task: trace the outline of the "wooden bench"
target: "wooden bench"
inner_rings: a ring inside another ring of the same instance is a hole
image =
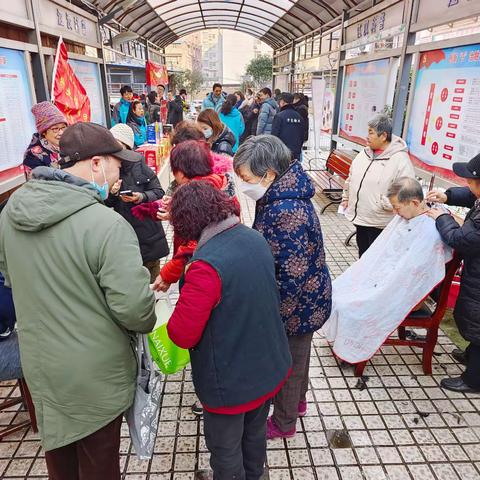
[[[323,214],[327,208],[333,205],[341,203],[343,189],[344,187],[345,181],[348,177],[353,158],[348,155],[337,150],[333,150],[328,156],[324,170],[312,170],[308,172],[315,184],[320,188],[321,192],[327,196],[331,201],[321,209],[321,214]]]

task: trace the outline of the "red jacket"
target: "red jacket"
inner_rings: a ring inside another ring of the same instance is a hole
[[[191,264],[185,274],[185,282],[181,290],[181,294],[167,326],[168,334],[171,340],[181,348],[189,349],[195,347],[200,341],[212,311],[218,304],[221,299],[222,285],[221,280],[214,268],[203,261],[196,261]],[[259,407],[263,403],[277,394],[287,379],[288,375],[272,392],[246,404],[212,409],[207,406],[203,405],[206,410],[212,413],[232,415],[247,412]]]

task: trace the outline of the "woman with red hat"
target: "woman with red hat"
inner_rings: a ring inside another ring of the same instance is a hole
[[[57,168],[59,159],[59,142],[62,135],[67,126],[67,121],[64,115],[55,105],[48,101],[44,101],[34,105],[31,110],[35,120],[37,131],[33,134],[32,139],[24,155],[23,163],[27,179],[29,179],[32,170],[39,166],[44,166]]]

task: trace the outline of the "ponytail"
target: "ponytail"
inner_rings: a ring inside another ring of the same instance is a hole
[[[231,113],[233,109],[237,102],[237,99],[235,95],[231,94],[229,94],[225,100],[222,106],[221,111],[222,114],[227,115]]]

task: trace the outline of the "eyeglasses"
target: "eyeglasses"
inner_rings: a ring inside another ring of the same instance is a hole
[[[52,133],[57,134],[64,131],[67,127],[65,126],[61,127],[53,127],[49,129]]]

